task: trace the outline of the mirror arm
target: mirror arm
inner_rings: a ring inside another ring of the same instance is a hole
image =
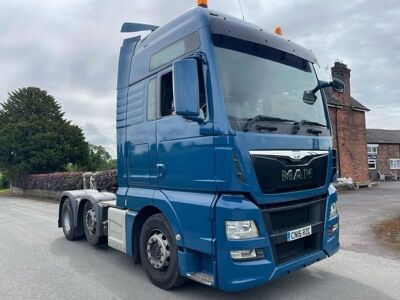
[[[314,94],[320,89],[320,86],[318,85],[311,91],[313,95]]]
[[[325,88],[332,87],[333,84],[332,81],[328,82],[323,81],[319,81],[319,84],[321,89]]]
[[[318,85],[311,91],[314,95],[318,90],[325,88],[332,87],[333,83],[332,82],[318,81]]]
[[[202,62],[203,64],[208,66],[208,62],[206,56],[201,52],[197,52],[199,53],[195,53],[192,57]]]

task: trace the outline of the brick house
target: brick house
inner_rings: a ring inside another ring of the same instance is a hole
[[[345,89],[343,93],[334,92],[332,89],[325,89],[333,133],[333,146],[337,149],[338,157],[338,167],[339,177],[343,177],[352,178],[353,182],[357,183],[361,183],[369,181],[369,175],[367,149],[366,130],[365,113],[370,110],[351,96],[350,81],[350,69],[344,64],[340,62],[336,62],[331,69],[332,76],[341,79],[345,84]]]
[[[371,180],[379,180],[379,173],[385,175],[386,178],[393,178],[393,174],[400,176],[400,130],[369,129],[367,129],[368,165]]]

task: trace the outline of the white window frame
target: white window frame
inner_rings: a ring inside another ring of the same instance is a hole
[[[374,155],[378,153],[378,149],[379,145],[377,144],[367,144],[367,150],[369,155]],[[370,151],[370,147],[371,149],[373,151]]]
[[[391,171],[392,170],[396,170],[400,169],[400,159],[389,159],[389,163]]]
[[[376,159],[368,159],[368,168],[371,170],[375,170],[376,168]],[[370,164],[374,164],[374,167],[370,167]]]

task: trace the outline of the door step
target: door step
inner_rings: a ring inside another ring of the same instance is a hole
[[[202,272],[194,272],[190,273],[185,274],[191,279],[195,281],[206,285],[211,286],[214,284],[214,277],[210,274],[209,274]]]

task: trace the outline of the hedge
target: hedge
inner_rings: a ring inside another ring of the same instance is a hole
[[[68,190],[76,190],[83,189],[83,177],[85,173],[81,172],[70,172],[66,173],[61,173],[39,174],[27,175],[21,176],[13,182],[13,186],[21,189],[25,191],[34,190],[38,190],[60,192]],[[94,173],[94,177],[97,188],[100,191],[105,191],[116,192],[117,188],[117,177],[116,170],[108,170],[110,171],[105,171]],[[86,182],[89,182],[90,176],[86,175]]]

